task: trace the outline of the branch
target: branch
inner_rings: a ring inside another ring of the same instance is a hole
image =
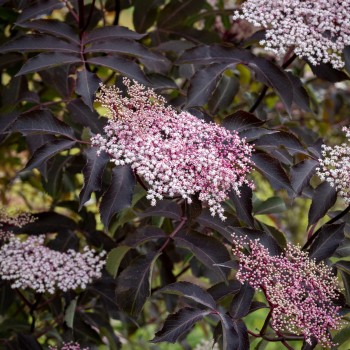
[[[185,223],[186,223],[187,219],[186,217],[183,217],[178,225],[168,237],[167,239],[158,251],[158,253],[162,252],[168,244],[173,237],[181,230]]]
[[[80,37],[84,29],[84,21],[85,13],[84,4],[84,0],[78,0],[79,18],[79,27]]]
[[[84,27],[82,31],[83,33],[86,30],[90,23],[92,16],[95,6],[95,1],[97,0],[92,0],[91,6],[88,16],[87,20]]]
[[[31,328],[30,329],[30,333],[34,333],[35,329],[35,325],[36,321],[35,313],[36,309],[40,302],[42,295],[43,294],[38,294],[36,299],[35,303],[31,305],[30,312],[29,312],[32,318]]]
[[[121,13],[121,7],[120,0],[115,0],[115,17],[113,23],[113,25],[118,25],[119,21],[120,11]]]
[[[256,110],[264,98],[267,92],[269,87],[265,85],[262,89],[257,99],[253,105],[250,109],[249,112],[252,113]],[[284,69],[285,69],[295,60],[297,56],[294,53],[292,56],[283,63],[281,67]]]

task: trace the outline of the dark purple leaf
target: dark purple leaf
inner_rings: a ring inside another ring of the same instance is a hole
[[[138,61],[144,66],[146,71],[149,73],[155,73],[159,74],[168,75],[169,74],[169,70],[171,67],[171,61],[169,60],[164,56],[162,56],[157,60],[147,57],[140,57],[142,56],[138,57]]]
[[[327,212],[335,203],[337,198],[337,194],[334,188],[330,186],[328,182],[325,181],[318,186],[314,191],[312,198],[312,202],[309,210],[308,217],[308,227],[314,224],[327,213]]]
[[[51,160],[47,162],[47,171],[45,172],[45,176],[42,180],[43,187],[46,192],[54,199],[58,199],[63,185],[64,173],[66,169],[68,164],[72,161],[73,156],[66,156],[58,155]]]
[[[19,71],[16,75],[17,76],[25,74],[32,73],[46,69],[61,65],[77,63],[81,63],[80,57],[75,54],[62,53],[58,52],[51,53],[42,53],[26,61]]]
[[[314,171],[318,164],[319,163],[315,160],[311,159],[306,159],[293,166],[291,169],[291,183],[293,188],[296,193],[297,194],[301,194],[304,187],[308,185],[311,178],[314,174]]]
[[[144,256],[140,256],[130,263],[128,267],[124,270],[122,272],[117,279],[116,297],[116,301],[119,307],[122,311],[126,312],[132,316],[138,316],[151,292],[151,280],[153,267],[155,262],[159,255],[159,253],[152,253]]]
[[[264,148],[265,151],[271,152],[271,150],[275,149],[282,146],[287,149],[289,153],[293,156],[299,153],[305,154],[309,154],[305,150],[296,136],[291,133],[281,131],[270,134],[262,136],[254,142],[256,147]]]
[[[173,52],[177,54],[181,54],[186,50],[194,47],[196,45],[195,44],[189,41],[185,40],[170,40],[161,43],[157,46],[156,47],[157,51]],[[180,68],[181,69],[182,65]]]
[[[222,349],[225,350],[239,349],[240,344],[240,340],[236,330],[235,327],[235,323],[233,319],[228,315],[224,314],[219,314],[222,330]]]
[[[157,201],[156,205],[147,209],[143,212],[137,213],[137,215],[141,217],[158,216],[170,218],[176,220],[180,220],[182,215],[181,213],[181,209],[178,204],[171,200],[163,200],[161,201]]]
[[[84,185],[79,195],[79,211],[81,210],[83,205],[89,200],[92,192],[101,190],[102,180],[102,176],[105,168],[109,160],[109,156],[105,152],[101,152],[101,154],[97,155],[97,148],[88,148],[85,152],[87,163],[83,169],[84,181]]]
[[[242,320],[235,320],[234,325],[234,327],[238,335],[239,339],[239,345],[238,350],[249,350],[250,348],[249,338],[247,328],[245,324]]]
[[[134,232],[130,232],[122,243],[124,245],[135,248],[139,245],[143,244],[151,240],[164,239],[168,237],[162,229],[156,227],[150,226],[146,226],[140,228]]]
[[[148,59],[152,60],[156,64],[163,64],[167,60],[164,56],[155,53],[151,51],[144,46],[137,42],[133,40],[124,38],[120,38],[116,40],[113,40],[94,42],[88,47],[85,50],[86,53],[102,53],[100,52],[109,53],[119,53]]]
[[[207,103],[215,88],[219,79],[219,77],[226,68],[228,66],[225,64],[212,64],[207,67],[197,71],[192,78],[188,90],[186,107],[188,108],[194,106],[201,106]]]
[[[348,73],[350,73],[350,46],[346,46],[344,50],[343,51],[344,58],[345,64],[345,68]]]
[[[48,110],[37,110],[21,115],[11,127],[11,131],[16,131],[21,133],[26,136],[41,133],[58,135],[62,135],[70,138],[74,138],[74,132],[72,128],[65,123],[54,117],[52,113]]]
[[[18,111],[7,114],[1,114],[0,117],[0,134],[4,134],[3,133],[8,131],[19,116],[19,112]]]
[[[285,211],[287,209],[285,203],[283,199],[277,196],[273,196],[264,201],[261,201],[254,204],[254,215],[271,214],[280,213]]]
[[[78,35],[72,28],[72,27],[61,21],[53,19],[40,19],[38,20],[30,21],[22,23],[19,23],[19,26],[32,30],[36,30],[36,31],[50,34],[67,39],[68,40],[76,43],[80,45],[80,41]]]
[[[154,73],[152,74],[148,74],[147,77],[150,82],[155,90],[170,89],[177,89],[178,87],[174,81],[170,78],[160,74]]]
[[[222,280],[226,280],[227,271],[228,270],[216,265],[224,262],[229,260],[230,256],[227,249],[224,244],[220,242],[217,238],[208,236],[194,232],[189,232],[189,233],[182,231],[175,236],[175,241],[177,245],[183,248],[190,250],[196,257],[199,260],[206,266],[214,271],[218,274]]]
[[[145,32],[148,28],[152,26],[152,25],[156,19],[160,7],[166,0],[150,0],[146,1],[142,0],[135,0],[134,3],[133,22],[135,29],[139,32]]]
[[[224,267],[231,270],[236,270],[236,272],[239,268],[239,265],[237,261],[235,260],[231,260],[221,263],[215,265],[217,266]]]
[[[293,102],[299,106],[299,107],[308,112],[311,112],[310,105],[310,98],[306,90],[303,86],[301,80],[296,76],[290,72],[286,72],[286,73],[292,84],[293,88]]]
[[[345,238],[341,245],[337,248],[335,255],[335,256],[340,258],[341,257],[345,257],[350,256],[350,240],[349,238]],[[349,272],[350,274],[350,269]],[[345,231],[346,233],[346,230]]]
[[[18,349],[25,350],[42,350],[42,349],[41,345],[37,342],[36,338],[32,335],[17,334],[18,344]]]
[[[341,270],[349,274],[350,274],[350,262],[348,261],[339,261],[335,263],[336,267]]]
[[[286,73],[282,69],[271,62],[261,57],[258,57],[247,64],[248,67],[255,71],[256,75],[256,79],[260,81],[270,87],[278,94],[285,106],[285,107],[289,114],[291,114],[291,107],[293,100],[293,87]]]
[[[246,129],[240,132],[240,136],[248,141],[254,141],[263,135],[267,135],[273,133],[273,131],[264,128],[258,127],[252,127],[248,129]]]
[[[189,282],[181,281],[182,282],[177,282],[166,286],[160,289],[158,292],[177,295],[191,300],[195,302],[205,306],[211,309],[216,309],[216,304],[212,296],[206,291],[197,285]]]
[[[311,245],[309,249],[309,254],[310,258],[316,259],[317,262],[324,260],[332,256],[344,239],[344,229],[345,223],[340,223],[342,224],[337,224],[323,225],[318,235]]]
[[[134,79],[143,84],[147,85],[151,84],[140,68],[138,64],[131,60],[126,58],[111,56],[103,56],[101,57],[93,57],[88,59],[87,62],[91,64],[99,66],[103,66],[119,72],[124,75],[130,78],[130,79]]]
[[[241,110],[240,110],[228,116],[222,121],[221,126],[222,126],[229,130],[234,130],[238,132],[240,132],[244,130],[250,129],[254,127],[258,127],[264,124],[264,121],[261,120],[257,118],[254,114]]]
[[[252,215],[252,211],[253,207],[252,202],[252,189],[246,185],[245,185],[240,188],[240,196],[237,195],[235,191],[231,191],[229,194],[229,198],[233,201],[234,204],[236,209],[236,213],[238,218],[243,221],[251,227],[254,227],[255,223],[254,224],[254,219]]]
[[[349,79],[348,75],[342,71],[334,69],[329,63],[327,64],[322,63],[317,65],[310,64],[310,67],[314,74],[319,78],[323,80],[325,80],[329,82],[334,83],[342,81],[347,80]]]
[[[80,54],[80,50],[79,46],[67,42],[48,35],[39,35],[29,34],[27,35],[7,42],[0,47],[0,53],[13,52],[32,52],[41,51],[60,52],[73,53]]]
[[[21,23],[26,21],[30,19],[38,18],[40,16],[52,14],[51,13],[53,10],[62,8],[65,4],[56,0],[46,0],[44,1],[39,1],[32,3],[27,7],[24,9],[17,19],[17,23]]]
[[[103,133],[103,128],[106,123],[106,118],[99,118],[99,115],[95,112],[90,110],[79,98],[70,102],[67,107],[71,114],[71,119],[72,121],[81,125],[85,127],[89,127],[93,133]]]
[[[150,341],[155,343],[167,341],[165,342],[175,343],[181,335],[190,331],[194,324],[202,319],[210,313],[210,310],[193,309],[193,308],[186,307],[181,309],[176,313],[169,316],[168,317],[165,322],[162,329],[155,334],[155,338]]]
[[[87,34],[84,39],[84,45],[88,44],[94,41],[103,41],[122,38],[127,39],[140,40],[148,34],[140,34],[131,30],[126,27],[115,25],[117,26],[107,26],[99,28],[96,28]]]
[[[67,149],[71,149],[75,145],[76,141],[69,140],[63,139],[58,139],[45,144],[38,149],[37,149],[30,159],[26,166],[22,171],[27,171],[41,166],[46,161],[62,151]]]
[[[208,104],[211,113],[215,115],[218,111],[222,111],[229,107],[233,101],[233,100],[239,89],[239,80],[234,76],[230,77],[223,75],[216,88]]]
[[[67,65],[62,65],[51,68],[39,71],[38,73],[41,77],[44,84],[51,89],[56,90],[59,95],[65,98],[70,98],[73,92],[74,92],[75,80],[72,75],[75,71],[74,65],[65,64]]]
[[[32,134],[34,135],[29,135],[25,137],[29,150],[31,155],[33,155],[37,149],[50,142],[56,140],[55,136],[51,134]],[[47,173],[48,167],[46,162],[45,162],[38,168],[41,174],[44,178],[45,179],[47,179]]]
[[[12,66],[16,65],[21,62],[23,62],[24,58],[20,53],[10,53],[6,54],[0,55],[0,69],[3,69]]]
[[[214,298],[214,300],[218,301],[228,295],[230,295],[238,293],[241,287],[241,283],[237,280],[230,280],[226,282],[221,282],[213,286],[206,291]]]
[[[101,81],[100,80],[95,73],[90,72],[86,69],[85,68],[77,72],[76,91],[80,96],[81,94],[82,99],[87,106],[93,111],[93,107],[94,97],[95,93],[98,88]]]
[[[2,101],[5,102],[6,100],[6,105],[12,107],[10,110],[14,109],[12,108],[14,107],[10,105],[16,105],[22,98],[23,94],[27,93],[28,91],[28,82],[25,76],[18,76],[20,77],[13,76],[9,83],[5,86],[7,87],[2,89],[2,95],[1,93]]]
[[[232,230],[228,228],[230,227],[228,226],[234,226],[238,225],[238,221],[226,221],[224,222],[219,218],[217,216],[213,217],[207,210],[203,210],[201,214],[197,219],[198,223],[199,223],[205,227],[208,227],[215,230],[221,234],[228,242],[232,242],[232,236],[231,238]]]
[[[230,314],[232,318],[237,319],[243,318],[245,316],[249,313],[250,308],[254,295],[255,292],[253,288],[246,283],[241,286],[241,287],[239,291],[234,297],[231,303],[230,308]]]
[[[116,277],[121,263],[125,255],[129,252],[131,248],[127,246],[123,245],[118,245],[118,247],[114,248],[111,250],[109,252],[106,259],[106,264],[105,268],[110,275],[114,278]]]
[[[256,152],[252,155],[252,159],[258,171],[262,173],[267,179],[275,190],[284,189],[293,191],[291,186],[290,181],[286,173],[282,167],[279,161],[269,155],[265,153]]]
[[[345,272],[344,273],[344,269],[339,268],[339,272],[342,278],[342,280],[344,287],[345,290],[344,293],[346,300],[346,301],[349,306],[350,302],[350,274]],[[342,263],[344,263],[343,261]]]
[[[268,308],[270,307],[265,304],[265,303],[257,301],[253,301],[250,306],[249,314],[250,313],[251,313],[257,310],[264,308]]]
[[[158,26],[162,28],[170,28],[175,27],[183,22],[185,17],[192,15],[198,14],[203,7],[206,1],[202,0],[193,1],[191,0],[174,0],[166,5],[159,14],[158,21]]]
[[[280,97],[289,113],[293,98],[293,89],[292,84],[283,69],[275,65],[271,62],[261,57],[257,57],[247,50],[238,49],[233,47],[220,46],[220,45],[215,44],[210,46],[198,46],[185,52],[178,61],[178,63],[185,63],[208,64],[218,63],[222,64],[226,63],[228,67],[231,65],[235,65],[241,63],[247,66],[255,72],[257,79],[268,86],[272,87]]]
[[[101,220],[107,229],[113,216],[131,205],[132,196],[134,187],[136,183],[135,177],[131,168],[127,165],[123,166],[118,166],[113,168],[111,184],[103,196],[100,206],[100,210]]]
[[[57,251],[64,252],[65,252],[70,249],[77,250],[79,250],[79,240],[77,236],[71,231],[66,230],[68,231],[61,231],[56,235],[55,239],[49,241],[47,245],[50,249],[53,249]]]

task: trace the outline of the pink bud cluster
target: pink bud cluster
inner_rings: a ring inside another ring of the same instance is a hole
[[[105,251],[99,254],[85,246],[83,253],[70,250],[64,253],[50,249],[44,246],[44,236],[29,236],[24,242],[12,234],[7,243],[0,248],[0,278],[3,280],[8,280],[12,282],[11,288],[30,288],[39,293],[43,293],[47,292],[53,294],[56,289],[64,291],[79,288],[84,288],[95,278],[101,277],[101,271],[105,261],[101,258],[105,255]]]
[[[61,348],[53,347],[49,347],[50,350],[89,350],[89,348],[81,348],[80,344],[75,342],[76,343],[70,342],[68,343],[63,343],[62,347]]]
[[[1,208],[0,211],[0,241],[8,240],[12,232],[12,228],[15,227],[20,228],[30,223],[34,222],[37,219],[30,214],[26,213],[18,213],[10,214],[4,209],[6,208]]]
[[[340,307],[334,305],[333,301],[338,298],[339,289],[336,278],[329,267],[322,262],[318,264],[314,260],[309,258],[308,253],[301,250],[299,246],[288,245],[280,256],[271,256],[266,248],[257,240],[250,241],[233,235],[234,246],[233,251],[239,260],[239,269],[236,277],[241,283],[248,282],[253,288],[263,290],[272,312],[272,328],[279,332],[285,331],[303,335],[305,339],[310,344],[313,337],[324,347],[330,347],[334,346],[327,330],[340,328],[340,317],[338,313]]]
[[[242,13],[235,12],[234,19],[245,19],[255,26],[263,27],[267,29],[266,34],[266,39],[261,41],[265,48],[280,56],[286,53],[289,48],[293,48],[296,55],[309,60],[311,64],[316,65],[322,62],[326,63],[330,62],[334,68],[342,68],[344,65],[341,54],[345,47],[350,44],[350,2],[339,0],[285,0],[281,1],[277,0],[246,0],[242,6]]]
[[[202,340],[199,344],[198,343],[194,349],[195,350],[219,350],[219,347],[217,343],[213,343],[215,342],[212,340]]]
[[[128,79],[123,79],[129,97],[121,97],[121,91],[114,87],[101,86],[101,93],[97,100],[108,110],[109,121],[105,128],[106,136],[99,134],[92,138],[92,144],[99,147],[99,151],[104,151],[108,153],[116,165],[130,164],[139,177],[143,179],[149,186],[147,197],[154,206],[157,200],[161,200],[165,196],[180,196],[190,203],[192,195],[198,194],[199,200],[208,203],[212,215],[218,214],[224,221],[223,209],[221,203],[226,199],[231,188],[239,195],[239,187],[245,183],[253,187],[246,177],[251,170],[251,159],[252,147],[235,132],[228,131],[216,123],[207,123],[186,112],[177,112],[171,106],[167,106],[164,98],[158,95],[151,89],[147,89],[142,85],[136,82],[132,85]]]
[[[320,166],[316,169],[318,175],[322,180],[326,180],[333,187],[338,191],[339,191],[339,195],[343,198],[346,204],[350,205],[350,128],[343,127],[345,128],[341,129],[346,133],[348,144],[344,143],[333,147],[324,145],[322,145],[322,153],[323,159],[319,159]]]

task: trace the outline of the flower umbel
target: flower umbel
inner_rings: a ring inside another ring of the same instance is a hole
[[[5,208],[0,208],[0,242],[6,240],[10,237],[13,228],[21,228],[26,225],[35,221],[37,219],[28,213],[17,213],[11,214],[6,211]]]
[[[105,263],[102,258],[105,253],[103,252],[98,255],[87,247],[85,247],[83,253],[70,250],[64,253],[50,249],[44,246],[44,236],[30,236],[25,241],[21,241],[18,237],[11,235],[8,242],[0,248],[0,279],[12,281],[11,288],[30,288],[39,293],[47,292],[53,294],[56,289],[66,291],[70,289],[83,288],[95,278],[101,277],[101,270]]]
[[[68,343],[64,343],[61,348],[53,347],[49,347],[50,350],[89,350],[89,348],[81,348],[80,344],[75,342],[70,342]]]
[[[345,133],[349,144],[344,143],[333,147],[324,145],[322,145],[322,154],[324,158],[319,160],[320,166],[316,170],[318,175],[322,180],[326,180],[333,187],[338,191],[339,191],[339,195],[343,198],[346,204],[350,205],[350,128],[345,127],[342,129]]]
[[[124,79],[129,97],[122,97],[118,88],[101,86],[101,93],[97,100],[107,109],[110,118],[105,129],[106,136],[98,135],[92,138],[93,145],[99,147],[99,151],[106,151],[116,165],[130,164],[134,170],[149,186],[147,197],[153,206],[165,196],[180,196],[186,199],[190,204],[192,195],[198,194],[199,200],[207,202],[213,215],[217,214],[224,220],[223,209],[221,203],[227,198],[228,192],[232,189],[239,195],[239,187],[244,184],[253,187],[246,177],[251,170],[252,163],[250,159],[253,148],[235,132],[228,131],[216,123],[207,123],[186,112],[177,112],[170,106],[166,106],[166,101],[151,89],[147,89],[142,85],[136,82],[132,85],[128,79]]]
[[[341,57],[342,52],[345,47],[350,44],[350,2],[339,0],[285,0],[281,1],[277,0],[246,0],[242,6],[242,13],[236,12],[233,19],[245,19],[253,25],[266,28],[266,39],[260,42],[266,49],[275,53],[280,56],[286,53],[289,48],[293,48],[296,55],[302,58],[307,58],[311,64],[316,65],[320,63],[331,63],[334,68],[342,68],[344,63]]]
[[[299,246],[288,244],[283,253],[277,256],[271,256],[266,248],[257,240],[250,241],[233,235],[234,246],[233,251],[239,260],[239,270],[236,277],[242,283],[246,282],[254,288],[263,291],[272,311],[272,328],[279,332],[285,331],[303,335],[306,341],[310,343],[313,336],[324,347],[334,346],[327,330],[340,328],[340,317],[338,313],[340,307],[334,305],[333,301],[338,298],[339,288],[337,281],[330,268],[323,263],[316,264],[315,260],[310,259],[307,252],[303,252]]]

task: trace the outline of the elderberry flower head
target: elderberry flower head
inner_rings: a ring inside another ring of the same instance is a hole
[[[340,329],[339,307],[334,305],[333,301],[338,298],[339,289],[336,278],[329,267],[322,262],[318,264],[314,260],[309,258],[308,253],[301,250],[299,246],[288,244],[284,251],[281,255],[271,256],[266,248],[257,240],[248,241],[233,234],[234,254],[239,258],[239,269],[236,276],[241,283],[246,282],[254,288],[262,290],[271,308],[272,314],[272,328],[278,331],[285,331],[302,335],[309,344],[314,337],[324,348],[334,346],[327,329]]]
[[[68,343],[63,343],[62,347],[61,348],[53,347],[49,347],[50,350],[89,350],[89,348],[81,348],[80,344],[75,342],[76,343],[70,342]]]
[[[350,128],[343,127],[345,128],[341,129],[346,133],[347,140],[349,144],[344,143],[333,147],[324,145],[322,145],[322,153],[323,159],[319,159],[320,166],[316,169],[318,175],[322,180],[326,180],[333,187],[338,191],[339,191],[339,195],[343,198],[347,205],[350,205]]]
[[[0,279],[4,280],[8,280],[12,282],[11,288],[30,288],[39,293],[43,293],[47,292],[52,294],[58,289],[64,291],[75,289],[79,287],[84,289],[93,279],[101,277],[101,271],[105,261],[101,258],[105,255],[105,251],[97,255],[95,251],[85,247],[82,253],[71,250],[64,252],[55,251],[44,246],[44,236],[29,236],[25,241],[21,241],[18,237],[11,235],[7,243],[0,248]]]
[[[13,228],[21,228],[26,225],[35,221],[37,219],[28,213],[17,213],[9,214],[6,210],[5,208],[0,208],[0,242],[3,241],[7,240],[10,236]]]
[[[320,63],[331,63],[334,68],[342,68],[344,63],[341,57],[341,53],[346,46],[350,44],[350,2],[339,0],[285,0],[281,1],[277,0],[246,0],[242,6],[242,13],[236,11],[234,15],[234,19],[244,19],[256,26],[267,28],[266,34],[266,38],[260,42],[266,49],[271,51],[280,56],[286,53],[289,48],[294,48],[294,51],[297,56],[308,59],[311,64],[316,65]]]
[[[251,170],[251,160],[252,146],[238,136],[236,132],[227,130],[215,123],[207,123],[186,112],[177,112],[171,106],[167,106],[164,98],[158,95],[152,90],[136,82],[132,86],[128,79],[123,79],[129,97],[121,97],[121,91],[114,87],[101,86],[101,93],[97,100],[108,110],[109,119],[105,131],[106,135],[97,135],[92,138],[92,144],[108,154],[116,165],[130,164],[139,177],[143,179],[149,186],[147,197],[154,206],[157,200],[161,200],[166,195],[172,197],[179,195],[190,203],[192,195],[198,194],[199,200],[207,202],[213,215],[217,214],[224,220],[223,209],[220,203],[228,197],[228,192],[232,189],[239,195],[239,187],[244,184],[253,187],[246,177]]]
[[[215,342],[212,340],[211,341],[207,340],[203,340],[198,344],[197,344],[194,350],[219,350],[219,347],[217,343],[213,343]]]

